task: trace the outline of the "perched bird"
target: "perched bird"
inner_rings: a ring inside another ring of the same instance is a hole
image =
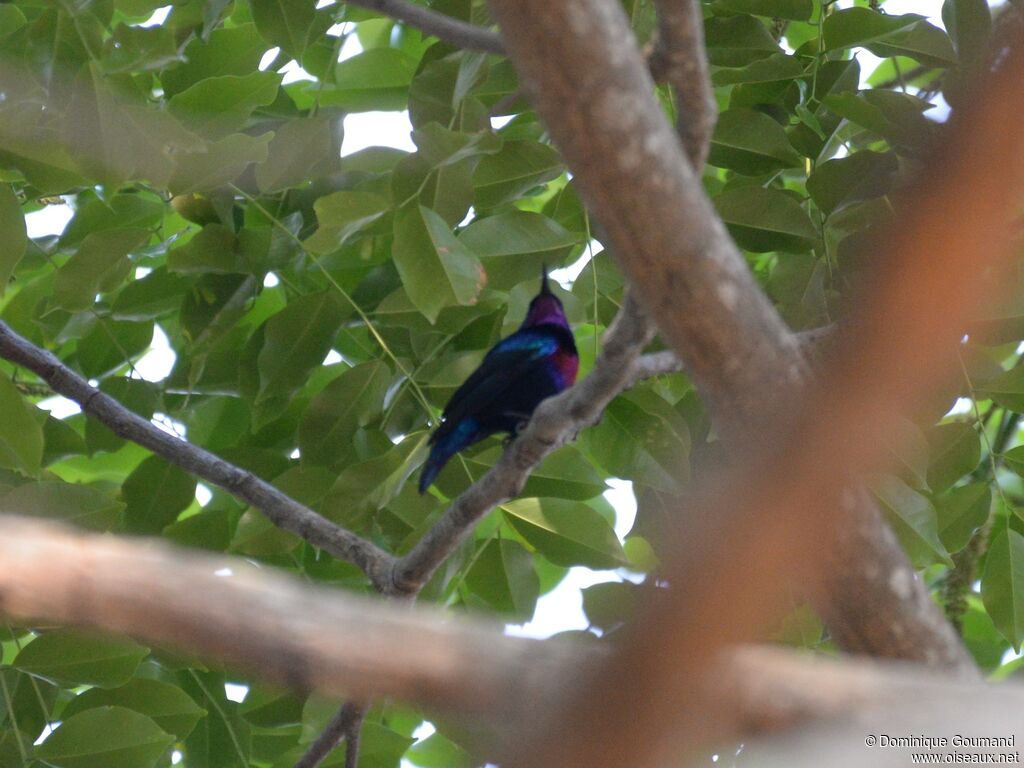
[[[454,454],[495,433],[506,432],[514,436],[519,426],[528,420],[539,403],[573,385],[577,376],[579,360],[575,342],[560,300],[551,292],[546,268],[543,273],[540,293],[531,301],[526,317],[517,331],[499,342],[488,352],[481,364],[452,396],[443,413],[442,422],[430,437],[431,449],[420,478],[419,491],[423,494],[444,466]]]

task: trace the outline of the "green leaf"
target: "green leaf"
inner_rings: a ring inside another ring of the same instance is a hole
[[[945,0],[942,9],[942,18],[945,27],[954,42],[961,62],[969,63],[976,60],[987,50],[992,28],[992,20],[991,11],[986,0]]]
[[[164,204],[140,194],[118,194],[106,199],[92,198],[80,203],[60,239],[61,246],[66,248],[81,242],[88,236],[101,230],[122,229],[153,229],[161,223],[164,213]]]
[[[521,621],[526,621],[533,615],[539,593],[539,579],[534,568],[532,555],[518,543],[508,540],[491,539],[484,544],[466,575],[465,585],[497,612],[507,614]]]
[[[205,79],[226,75],[245,76],[257,70],[261,59],[268,47],[254,24],[246,23],[230,27],[220,27],[210,32],[207,39],[200,35],[195,36],[184,50],[184,63],[161,73],[160,79],[168,98]]]
[[[951,566],[949,555],[939,536],[937,514],[929,499],[911,488],[894,476],[880,475],[873,479],[872,491],[899,537],[912,561],[919,568],[939,561]]]
[[[868,200],[885,195],[889,192],[898,170],[898,161],[894,153],[877,153],[866,149],[844,158],[818,163],[806,183],[807,191],[821,210],[827,215],[843,205]]]
[[[948,552],[958,552],[966,546],[974,534],[988,519],[991,505],[991,490],[986,483],[979,482],[954,488],[944,495],[932,498],[937,511],[940,537]]]
[[[484,157],[477,166],[473,179],[475,190],[475,204],[479,209],[487,210],[516,199],[535,187],[560,176],[565,169],[559,153],[550,146],[533,141],[506,141],[500,152]]]
[[[506,520],[523,538],[554,564],[565,566],[583,565],[591,568],[604,569],[625,566],[628,562],[611,526],[598,512],[585,504],[559,499],[523,498],[501,505]]]
[[[629,582],[606,582],[593,585],[582,590],[583,609],[591,625],[607,632],[628,621],[636,612],[641,602],[640,587]]]
[[[1024,366],[1016,366],[976,388],[979,398],[989,398],[1001,406],[1017,412],[1024,412]]]
[[[320,105],[339,106],[350,112],[404,109],[408,98],[409,88],[419,62],[407,53],[397,48],[384,47],[367,50],[341,62],[336,66],[334,84],[325,86],[320,92]]]
[[[391,376],[389,367],[378,359],[349,369],[333,380],[313,398],[299,425],[298,443],[303,463],[330,465],[352,454],[355,431],[380,415]]]
[[[973,425],[961,422],[952,422],[934,427],[926,434],[929,444],[930,461],[928,472],[928,484],[934,491],[940,492],[949,488],[964,475],[976,468],[981,458],[981,447],[979,435]]]
[[[22,27],[27,23],[27,19],[21,9],[12,4],[4,4],[0,9],[0,39],[8,36]]]
[[[930,105],[917,97],[908,94],[878,90],[870,90],[857,93],[838,93],[827,95],[823,100],[823,104],[838,115],[874,132],[891,143],[898,145],[916,146],[925,141],[931,132],[932,126],[922,114]]]
[[[272,72],[254,72],[243,76],[228,75],[204,79],[169,100],[168,107],[171,112],[194,130],[204,133],[214,138],[221,138],[243,127],[254,110],[258,107],[270,104],[275,100],[282,76]]]
[[[304,295],[294,300],[266,322],[264,343],[258,357],[259,385],[256,402],[262,402],[276,396],[287,396],[306,383],[309,373],[322,363],[341,324],[349,312],[336,292],[327,290]]]
[[[27,403],[10,379],[5,376],[0,376],[0,413],[4,414],[0,422],[0,467],[14,469],[29,475],[37,475],[40,469],[43,451],[43,431],[36,417],[37,409]]]
[[[550,497],[583,501],[603,493],[607,487],[601,475],[576,447],[567,445],[550,454],[538,467],[531,472],[520,495],[539,497]],[[500,448],[493,448],[464,460],[474,478],[481,476],[499,460],[503,452]]]
[[[1024,477],[1024,446],[1018,446],[1002,454],[1003,464],[1019,476]]]
[[[740,187],[725,191],[713,199],[719,214],[740,246],[753,252],[782,251],[798,252],[810,250],[818,238],[818,233],[806,212],[797,201],[785,193],[775,189],[758,187]]]
[[[170,274],[165,267],[159,267],[141,279],[131,280],[118,294],[111,307],[111,316],[116,320],[138,321],[151,320],[178,309],[192,281],[181,276]]]
[[[13,489],[3,496],[2,507],[6,513],[47,518],[75,524],[84,528],[103,531],[118,527],[122,516],[123,504],[108,494],[90,486],[46,480],[40,482],[24,484]]]
[[[274,135],[271,131],[255,137],[239,133],[226,136],[204,147],[205,151],[184,153],[177,157],[175,169],[167,186],[173,194],[180,195],[189,193],[213,191],[234,181],[250,164],[264,162],[268,155],[268,146]]]
[[[132,676],[144,657],[149,653],[148,649],[127,639],[118,639],[70,630],[61,629],[45,633],[23,648],[15,658],[13,665],[24,672],[51,680],[63,686],[92,685],[108,688],[124,685]]]
[[[145,678],[134,678],[121,687],[110,689],[94,688],[77,696],[69,702],[62,712],[62,720],[67,720],[82,712],[100,707],[123,707],[148,717],[164,731],[182,739],[188,736],[199,720],[207,714],[192,698],[178,687],[162,681]]]
[[[486,131],[474,133],[464,133],[449,130],[434,121],[412,131],[411,137],[418,149],[418,154],[433,168],[443,167],[455,164],[465,159],[498,152],[503,147],[502,139],[492,131]]]
[[[1019,653],[1024,637],[1024,536],[1009,527],[997,535],[988,547],[985,570],[981,585],[981,593],[986,610],[1000,632]]]
[[[245,262],[236,235],[230,228],[218,223],[210,223],[205,226],[182,246],[170,250],[167,256],[167,268],[170,272],[186,274],[193,273],[246,273],[252,271],[251,266]]]
[[[290,58],[299,58],[309,43],[316,17],[315,0],[251,0],[252,17],[261,35],[273,46],[279,46]]]
[[[453,235],[447,223],[433,211],[418,204],[402,209],[395,217],[392,255],[407,294],[419,311],[433,324],[442,309],[453,304],[466,305],[475,303],[486,279],[486,275],[477,257]]]
[[[660,490],[671,492],[679,490],[679,484],[688,478],[690,442],[689,430],[683,418],[665,401],[655,395],[656,401],[649,398],[643,404],[636,399],[638,393],[634,391],[628,395],[617,398],[609,405],[600,424],[585,432],[587,449],[592,458],[611,475],[633,479]],[[658,399],[663,405],[655,407]]]
[[[269,192],[292,187],[302,186],[310,180],[335,173],[340,165],[340,151],[343,138],[343,124],[339,115],[320,115],[310,118],[295,119],[285,123],[277,129],[268,147],[268,158],[256,166],[255,172],[257,184],[262,192]]]
[[[10,185],[0,183],[0,296],[4,293],[15,269],[24,254],[27,243],[26,225],[19,202]],[[0,28],[2,28],[2,18],[0,18]],[[1,9],[10,6],[0,6]]]
[[[82,374],[89,378],[98,378],[105,377],[118,370],[127,368],[132,359],[148,349],[154,334],[153,322],[130,322],[109,320],[101,317],[90,332],[79,341],[76,350],[77,364]]]
[[[126,527],[130,532],[156,533],[177,519],[178,515],[195,500],[196,478],[159,456],[151,456],[142,462],[128,477],[122,486],[122,496],[126,505],[125,511]]]
[[[363,724],[360,742],[360,756],[359,760],[360,768],[396,768],[402,756],[416,739],[399,733],[377,722],[368,721]]]
[[[49,764],[67,768],[152,768],[173,744],[174,738],[166,733],[148,717],[123,707],[103,707],[83,712],[65,721],[36,750],[36,755]]]
[[[912,26],[925,18],[919,14],[888,15],[867,8],[855,7],[839,10],[825,17],[823,24],[823,33],[824,49],[827,51],[860,46]]]
[[[53,297],[54,305],[70,311],[81,311],[91,308],[98,293],[108,292],[119,286],[127,275],[130,268],[127,254],[143,245],[150,238],[150,232],[140,229],[112,229],[93,233],[86,236],[75,254],[57,270]]]
[[[749,15],[737,15],[728,17],[712,16],[705,20],[705,41],[710,63],[716,66],[733,67],[744,67],[755,61],[781,52],[778,44],[764,24],[758,19]]]
[[[772,118],[756,110],[739,108],[724,111],[719,115],[711,145],[708,162],[713,165],[734,170],[749,175],[758,175],[783,168],[801,167],[802,159],[790,144],[782,126]]]
[[[926,21],[922,20],[908,27],[899,30],[874,41],[865,46],[873,53],[881,57],[905,56],[931,66],[946,66],[956,63],[957,57],[950,39],[944,31]]]
[[[406,756],[413,764],[422,768],[473,768],[476,764],[470,754],[439,732],[435,732],[431,736],[417,742],[408,749]]]
[[[526,280],[538,278],[544,265],[551,269],[561,265],[583,239],[542,214],[513,210],[496,215],[476,220],[459,234],[459,240],[480,257],[488,278],[488,285],[493,288],[511,288]]]
[[[720,69],[712,74],[712,81],[715,86],[720,86],[738,84],[758,84],[791,81],[803,75],[805,70],[805,65],[796,57],[778,53],[756,61],[743,68],[737,69]]]
[[[388,200],[380,195],[368,192],[342,190],[317,199],[314,205],[318,227],[317,231],[304,242],[305,247],[315,254],[325,254],[335,251],[351,237],[367,227],[386,213],[390,207]]]
[[[745,13],[769,17],[805,21],[809,20],[813,12],[814,5],[812,0],[715,0],[714,7],[723,9],[737,13]]]

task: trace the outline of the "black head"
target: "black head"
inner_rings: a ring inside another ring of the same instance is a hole
[[[527,314],[521,326],[525,328],[547,323],[555,324],[568,328],[568,322],[561,302],[551,289],[546,265],[543,269],[540,291],[536,297],[531,301]]]

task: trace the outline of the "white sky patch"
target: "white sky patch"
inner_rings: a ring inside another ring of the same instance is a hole
[[[49,412],[51,416],[57,419],[64,419],[81,412],[81,408],[78,404],[71,400],[62,396],[55,396],[41,401],[36,406]]]
[[[372,111],[368,112],[348,114],[344,119],[344,138],[340,155],[346,156],[372,146],[391,147],[411,152],[417,149],[411,138],[412,127],[407,111],[395,112]]]
[[[520,625],[505,625],[505,635],[528,637],[543,639],[563,631],[588,628],[589,623],[583,611],[581,590],[594,584],[610,582],[620,582],[624,579],[613,571],[596,571],[582,567],[573,567],[562,582],[553,590],[538,600],[534,616],[530,622]]]
[[[176,765],[180,764],[184,758],[184,754],[179,750],[174,750],[171,755],[171,764]]]
[[[249,686],[232,683],[225,683],[224,685],[226,698],[231,701],[238,703],[242,703],[248,694],[249,690]]]
[[[168,338],[159,325],[154,325],[154,333],[150,348],[133,366],[143,380],[151,382],[159,382],[167,378],[173,368],[177,358],[171,347]]]
[[[1003,655],[1000,663],[1003,665],[1024,657],[1024,650],[1017,652],[1011,646]]]
[[[301,452],[299,448],[295,448],[289,455],[289,458],[294,459],[301,459]]]
[[[280,53],[280,47],[274,47],[265,52],[258,66],[258,71],[265,71],[274,61]]]
[[[279,278],[273,273],[269,271],[265,276],[263,283],[265,288],[273,288],[278,286],[280,282]]]
[[[344,61],[357,55],[364,50],[357,36],[355,35],[349,35],[343,44],[340,51],[338,61]]]
[[[291,83],[304,80],[311,81],[316,81],[315,77],[301,67],[295,60],[292,60],[276,71],[283,75],[282,84],[287,85]]]
[[[196,487],[195,497],[200,506],[204,507],[209,503],[212,498],[212,493],[210,488],[199,482]]]
[[[499,130],[512,121],[515,116],[514,114],[512,115],[504,115],[492,117],[490,119],[492,129],[496,131]]]
[[[172,8],[171,4],[156,9],[147,20],[138,24],[139,27],[149,27],[162,25],[166,20]]]
[[[37,238],[52,235],[58,235],[62,234],[68,223],[75,213],[70,206],[66,204],[60,205],[47,205],[43,209],[26,214],[25,218],[27,233],[30,238]]]
[[[59,721],[51,724],[47,724],[43,729],[40,735],[33,744],[35,745],[40,745],[59,727],[60,723]]]
[[[622,541],[632,528],[635,520],[637,509],[637,504],[632,481],[609,477],[608,482],[610,489],[604,492],[604,496],[614,508],[616,512],[616,518],[614,529],[618,538]]]
[[[464,227],[474,220],[476,216],[475,208],[471,205],[462,221],[458,225],[459,228]]]
[[[187,429],[183,423],[172,418],[165,413],[155,412],[150,422],[166,433],[181,439],[185,439],[187,434]]]
[[[327,354],[321,365],[326,366],[344,362],[342,355],[337,350],[331,349]]]
[[[970,414],[974,412],[974,406],[973,401],[969,398],[959,397],[955,402],[951,408],[945,415],[946,417],[953,416]]]
[[[548,275],[561,285],[564,289],[569,290],[574,282],[593,257],[596,256],[604,250],[603,245],[596,240],[591,240],[589,247],[585,248],[583,253],[576,262],[568,266],[553,270]]]

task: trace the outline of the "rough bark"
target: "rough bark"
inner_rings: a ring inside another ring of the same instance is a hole
[[[744,260],[716,214],[673,131],[652,96],[653,84],[619,5],[611,0],[569,0],[554,7],[539,0],[492,3],[511,55],[537,109],[565,157],[580,191],[608,236],[612,252],[642,297],[668,344],[675,350],[708,407],[719,432],[733,444],[756,438],[765,426],[798,416],[808,370],[795,335],[788,330],[753,279]],[[836,562],[853,563],[861,553],[873,561],[870,569],[853,568],[838,571],[819,608],[829,619],[851,615],[865,626],[838,623],[832,628],[839,643],[877,655],[909,658],[966,670],[974,664],[919,580],[910,580],[906,590],[877,592],[870,611],[863,611],[864,597],[911,569],[906,557],[864,494],[856,494],[857,538],[839,538]]]

